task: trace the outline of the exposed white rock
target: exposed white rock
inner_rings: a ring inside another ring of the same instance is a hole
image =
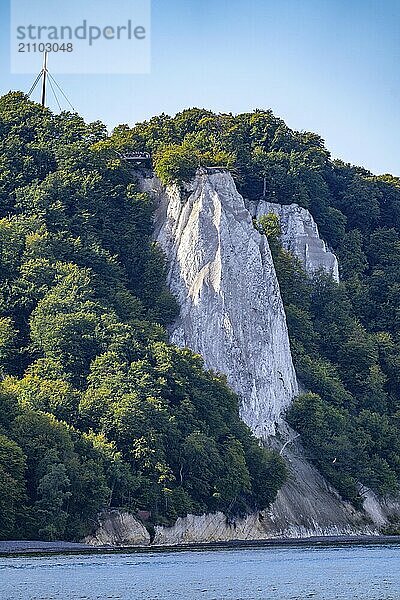
[[[202,355],[207,367],[225,374],[229,383],[242,399],[241,416],[255,434],[280,450],[293,435],[282,419],[283,413],[298,390],[289,344],[285,317],[278,284],[267,240],[254,229],[251,216],[229,173],[204,171],[198,173],[191,185],[183,192],[175,185],[165,190],[156,178],[143,182],[144,189],[153,193],[158,204],[156,216],[156,238],[165,252],[169,262],[168,282],[180,305],[180,315],[171,330],[171,341],[180,346],[186,346]],[[212,541],[218,539],[254,539],[366,533],[377,533],[377,528],[368,515],[356,511],[335,492],[307,460],[298,441],[285,446],[284,454],[289,470],[289,479],[280,491],[275,502],[262,518],[257,514],[230,525],[222,514],[180,518],[172,528],[157,527],[156,543],[177,543],[185,541]],[[290,238],[298,252],[313,240],[321,256],[308,251],[307,268],[332,267],[332,276],[337,277],[337,258],[328,253],[309,212],[294,206],[284,208],[282,215],[293,215],[281,220],[288,248]],[[260,204],[252,209],[257,216],[273,211],[274,205]],[[296,236],[305,238],[296,245]],[[278,432],[279,438],[270,437]]]
[[[375,522],[371,515],[356,510],[351,504],[342,500],[336,490],[330,486],[313,465],[306,458],[302,447],[298,440],[287,446],[283,454],[289,471],[288,479],[278,493],[275,501],[267,512],[267,522],[269,531],[279,537],[301,537],[327,535],[337,535],[378,534],[380,523]]]
[[[229,519],[222,513],[195,515],[179,518],[172,527],[156,526],[153,544],[157,545],[240,540],[342,535],[374,535],[400,513],[399,500],[382,501],[365,489],[364,511],[360,512],[343,500],[307,460],[296,434],[282,421],[282,413],[296,394],[298,389],[290,351],[284,312],[275,272],[266,238],[253,228],[251,215],[228,172],[199,173],[184,193],[175,185],[165,190],[156,178],[142,180],[143,189],[154,194],[158,203],[156,218],[156,237],[166,254],[170,265],[168,281],[180,304],[180,315],[171,330],[171,341],[180,346],[186,346],[202,355],[207,367],[223,373],[242,400],[241,416],[257,436],[282,452],[289,470],[288,480],[278,493],[276,500],[266,512],[249,514],[245,519]],[[324,267],[337,279],[337,258],[327,251],[310,214],[296,205],[286,207],[262,201],[250,209],[255,216],[275,212],[281,216],[284,244],[301,258],[309,271]],[[149,545],[150,537],[144,526],[130,514],[114,510],[100,514],[98,530],[83,541],[93,545]]]
[[[269,511],[253,513],[243,518],[227,519],[226,515],[221,512],[198,515],[190,514],[183,518],[179,517],[172,526],[155,526],[155,538],[150,543],[150,536],[143,526],[133,515],[115,510],[109,511],[101,515],[99,527],[94,534],[85,538],[84,543],[94,546],[113,546],[117,547],[138,546],[158,546],[229,541],[254,540],[264,540],[282,538],[303,538],[319,536],[356,535],[374,535],[378,533],[376,527],[365,520],[349,506],[342,519],[338,521],[336,512],[330,512],[331,520],[323,523],[318,522],[318,510],[311,510],[305,521],[301,512],[295,515],[288,515],[286,502],[280,496]]]
[[[138,545],[142,546],[150,544],[150,535],[144,526],[129,513],[116,510],[109,510],[100,514],[98,518],[98,526],[94,533],[86,537],[83,541],[88,544],[95,546],[109,545],[116,546],[134,546]]]
[[[317,225],[309,211],[294,203],[289,205],[282,205],[261,200],[258,202],[253,202],[249,203],[249,209],[253,216],[258,218],[269,213],[273,213],[279,216],[282,232],[281,240],[283,247],[295,254],[302,262],[306,270],[310,274],[322,268],[327,272],[331,274],[336,281],[339,281],[338,261],[335,255],[327,249],[325,242],[320,238]]]
[[[156,534],[153,543],[155,545],[168,545],[230,541],[266,540],[270,539],[285,538],[297,539],[311,537],[349,535],[373,535],[377,534],[375,527],[360,523],[360,527],[356,528],[348,523],[321,525],[317,522],[311,523],[309,527],[301,524],[297,525],[287,522],[283,528],[277,528],[268,513],[253,513],[242,519],[229,520],[222,512],[212,514],[192,515],[178,519],[172,527],[156,526]]]
[[[384,529],[390,525],[392,521],[399,524],[400,516],[400,497],[381,499],[372,491],[364,486],[360,486],[360,491],[363,497],[363,508],[365,512],[376,525]]]
[[[176,296],[181,307],[180,314],[170,333],[170,341],[182,347],[189,347],[204,357],[206,367],[224,373],[230,385],[242,399],[241,416],[259,438],[275,433],[275,424],[281,421],[283,412],[297,392],[297,383],[292,361],[283,305],[267,239],[258,233],[230,174],[226,172],[207,173],[203,171],[198,173],[185,196],[176,185],[164,191],[153,179],[153,187],[158,197],[158,210],[156,214],[156,238],[168,257],[170,265],[168,281],[171,290]]]

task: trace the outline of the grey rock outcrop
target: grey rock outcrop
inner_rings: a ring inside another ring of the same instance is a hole
[[[181,308],[179,317],[170,331],[170,341],[182,347],[186,346],[203,356],[206,367],[224,373],[231,387],[242,399],[241,416],[259,438],[275,433],[276,424],[282,420],[282,414],[298,391],[290,349],[285,315],[278,284],[267,239],[258,233],[230,174],[226,172],[199,172],[184,197],[177,186],[172,186],[165,191],[153,181],[158,203],[156,218],[156,238],[168,257],[170,266],[168,281],[171,290],[176,296]]]
[[[109,510],[100,514],[98,518],[98,525],[94,533],[86,537],[83,541],[87,544],[94,546],[101,546],[105,545],[118,546],[145,546],[150,544],[150,535],[144,526],[130,513],[117,510]]]
[[[379,527],[384,530],[393,526],[398,529],[400,522],[400,496],[382,499],[377,497],[377,496],[372,490],[360,485],[360,492],[363,498],[363,509],[370,519]]]
[[[295,254],[302,262],[306,271],[310,274],[320,269],[322,269],[331,274],[336,281],[339,281],[338,261],[335,255],[327,249],[325,242],[320,238],[317,225],[309,211],[296,204],[284,205],[268,202],[261,200],[258,202],[253,202],[249,203],[249,210],[254,217],[258,218],[269,213],[273,213],[279,216],[282,232],[281,240],[283,247]]]

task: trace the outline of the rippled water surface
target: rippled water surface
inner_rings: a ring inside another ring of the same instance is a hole
[[[52,556],[0,558],[0,600],[98,600],[114,599],[129,600],[198,600],[298,600],[313,599],[317,600],[350,599],[375,600],[400,600],[400,545],[302,548],[283,547],[166,553]]]

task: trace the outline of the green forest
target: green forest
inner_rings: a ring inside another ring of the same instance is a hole
[[[222,510],[231,515],[268,507],[286,476],[284,464],[275,453],[262,449],[238,415],[238,399],[227,387],[224,378],[204,370],[201,357],[167,344],[166,325],[177,315],[177,303],[166,288],[164,257],[151,241],[153,207],[148,197],[138,192],[129,169],[116,153],[100,148],[108,135],[102,123],[85,124],[81,117],[67,113],[55,115],[18,93],[11,93],[0,99],[0,373],[0,538],[79,539],[91,530],[100,509],[110,507],[151,511],[151,523],[171,523],[180,515]]]
[[[151,511],[151,523],[171,523],[180,515],[220,510],[230,516],[267,508],[286,478],[285,464],[277,454],[262,447],[239,418],[238,401],[222,376],[204,370],[201,357],[168,344],[166,326],[176,317],[178,305],[166,286],[166,264],[162,254],[152,241],[153,204],[148,196],[139,192],[129,164],[120,158],[124,151],[146,151],[152,154],[155,173],[165,183],[189,181],[199,165],[228,167],[245,198],[258,199],[267,183],[267,200],[284,204],[295,202],[311,210],[323,237],[339,257],[341,284],[321,273],[308,277],[297,260],[279,246],[279,223],[268,216],[255,225],[269,238],[285,306],[293,354],[299,378],[307,392],[296,399],[287,416],[312,459],[345,498],[360,506],[363,484],[383,496],[398,492],[400,473],[400,339],[400,180],[388,175],[377,177],[364,169],[332,160],[319,135],[291,130],[268,110],[233,116],[192,108],[171,117],[164,114],[132,127],[121,125],[109,136],[102,122],[86,124],[79,115],[63,112],[57,116],[20,93],[10,93],[0,99],[0,538],[80,539],[94,527],[98,510],[111,507]]]
[[[110,148],[133,148],[152,152],[155,158],[155,171],[164,183],[182,182],[193,176],[197,166],[226,166],[231,172],[244,198],[256,200],[262,196],[266,185],[266,200],[283,204],[296,203],[310,211],[317,223],[321,235],[338,257],[341,281],[339,285],[323,272],[308,277],[297,260],[279,246],[279,222],[268,214],[255,226],[268,236],[284,302],[293,356],[299,380],[308,392],[297,398],[287,415],[287,420],[299,432],[311,459],[345,499],[360,507],[365,486],[382,496],[391,496],[399,491],[400,467],[400,180],[390,175],[375,176],[367,170],[332,159],[322,139],[317,134],[292,131],[270,111],[258,110],[240,115],[216,114],[202,109],[190,109],[171,117],[163,114],[135,127],[119,126],[105,144]]]

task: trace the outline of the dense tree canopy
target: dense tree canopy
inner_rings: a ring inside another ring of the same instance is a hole
[[[169,345],[165,328],[177,314],[176,302],[166,287],[164,256],[151,240],[153,205],[138,189],[131,168],[120,158],[122,150],[151,151],[155,171],[165,184],[190,180],[198,166],[221,166],[230,168],[244,197],[288,204],[294,201],[313,212],[321,233],[339,257],[341,284],[320,273],[308,278],[298,261],[280,247],[280,225],[270,214],[254,224],[270,241],[285,307],[296,369],[308,393],[298,398],[287,416],[319,468],[345,497],[359,504],[363,484],[383,495],[398,492],[400,473],[400,337],[400,179],[387,175],[377,177],[365,170],[331,159],[322,139],[315,134],[292,131],[268,110],[234,116],[191,108],[172,117],[162,114],[132,128],[121,124],[110,137],[101,123],[86,124],[77,114],[55,115],[18,93],[6,94],[0,102],[0,537],[81,538],[90,528],[98,511],[106,507],[123,507],[131,511],[150,510],[153,523],[168,523],[189,512],[223,510],[229,515],[267,507],[286,476],[280,457],[261,448],[238,416],[238,398],[228,389],[224,378],[204,370],[201,357]]]
[[[293,356],[298,376],[303,386],[312,391],[295,400],[287,415],[290,424],[302,434],[303,442],[312,460],[343,496],[359,506],[365,486],[384,496],[398,493],[400,478],[400,435],[398,370],[400,351],[397,335],[384,330],[376,331],[373,323],[371,328],[361,322],[351,298],[351,291],[343,280],[339,285],[323,271],[310,276],[305,273],[298,259],[280,247],[276,226],[271,228],[271,218],[262,218],[257,224],[269,237],[285,307]],[[346,268],[357,271],[366,260],[355,253],[349,256]],[[356,235],[349,235],[348,239],[359,240],[358,229]]]
[[[398,492],[400,476],[400,404],[399,395],[400,337],[400,179],[389,175],[376,176],[364,169],[332,159],[319,135],[291,130],[270,111],[259,110],[239,115],[217,114],[194,107],[171,117],[164,114],[130,128],[117,129],[107,141],[99,144],[110,148],[118,145],[152,152],[156,170],[165,183],[182,182],[191,177],[196,165],[224,165],[229,167],[243,196],[255,201],[265,194],[266,200],[283,204],[296,203],[310,210],[317,223],[322,236],[339,257],[341,281],[339,285],[321,273],[312,278],[307,277],[298,261],[279,247],[279,224],[273,215],[265,215],[255,226],[269,237],[283,296],[296,368],[303,385],[312,392],[297,400],[287,418],[301,432],[312,459],[344,496],[359,504],[359,491],[364,484],[382,495]]]
[[[92,526],[99,509],[110,507],[150,511],[152,523],[168,523],[186,513],[222,510],[229,515],[265,508],[274,498],[286,475],[283,463],[277,454],[262,449],[238,416],[238,398],[228,388],[222,377],[204,370],[202,358],[168,344],[165,326],[176,316],[177,304],[166,287],[164,256],[151,240],[153,206],[147,195],[139,192],[130,168],[114,149],[124,147],[133,134],[127,127],[118,127],[111,142],[102,123],[87,124],[77,115],[66,113],[55,115],[18,93],[10,93],[0,100],[0,537],[81,538]],[[170,150],[159,163],[171,180],[182,173],[177,161],[183,152],[174,150],[175,137],[168,129],[168,118],[160,117],[148,129],[155,145],[160,134]],[[191,129],[183,117],[180,126],[182,132]]]

